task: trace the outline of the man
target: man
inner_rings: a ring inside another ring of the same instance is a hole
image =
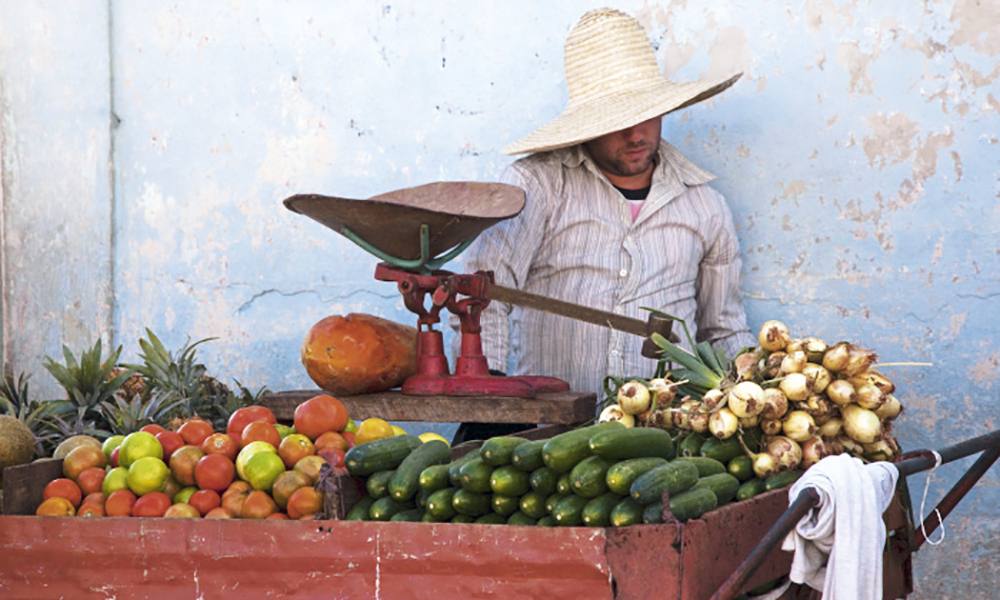
[[[728,356],[756,343],[748,328],[739,290],[741,263],[732,217],[723,197],[706,184],[714,178],[660,138],[662,116],[711,97],[732,85],[740,75],[716,82],[675,83],[662,78],[650,40],[638,22],[618,10],[602,9],[586,13],[568,36],[565,46],[565,67],[569,102],[562,115],[504,149],[507,154],[531,153],[508,166],[500,181],[525,189],[527,202],[522,213],[489,229],[466,251],[464,271],[493,270],[496,283],[645,320],[650,315],[643,307],[656,308],[684,320],[693,338],[725,349]],[[553,376],[567,381],[574,391],[601,393],[606,375],[651,377],[656,362],[641,355],[641,337],[541,312],[492,302],[481,317],[483,349],[491,369],[516,374]],[[514,427],[462,424],[455,439],[483,439],[518,429]]]

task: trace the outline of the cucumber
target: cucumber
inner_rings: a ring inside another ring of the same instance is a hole
[[[703,443],[699,450],[699,456],[714,459],[723,463],[727,463],[733,459],[740,456],[745,456],[736,434],[724,440],[721,440],[717,438],[713,437]]]
[[[389,494],[398,502],[406,501],[414,497],[420,488],[419,479],[423,470],[430,466],[447,464],[450,459],[450,448],[446,442],[439,440],[429,440],[416,448],[400,463],[388,485]]]
[[[452,498],[452,506],[457,513],[468,516],[477,517],[492,512],[491,503],[491,496],[488,494],[473,492],[464,488],[456,491]]]
[[[449,487],[432,493],[427,500],[425,507],[427,513],[440,520],[447,520],[456,514],[453,504],[453,497],[459,488]]]
[[[494,493],[491,498],[491,506],[493,512],[504,516],[509,516],[520,509],[520,501],[519,497],[499,494]]]
[[[414,497],[415,503],[418,508],[425,508],[427,500],[431,494],[420,487]]]
[[[753,462],[748,456],[743,455],[731,459],[727,465],[727,472],[743,482],[755,477],[752,466]]]
[[[554,509],[558,502],[570,495],[557,492],[547,497],[545,501],[545,506],[547,514],[551,515]]]
[[[528,492],[530,488],[529,483],[529,474],[511,465],[504,465],[493,470],[489,480],[489,485],[493,493],[498,494],[515,497],[520,496]]]
[[[477,524],[500,525],[505,525],[508,519],[504,516],[496,513],[488,513],[475,519],[474,523]]]
[[[529,441],[514,448],[511,457],[511,464],[520,469],[525,471],[532,472],[544,465],[542,454],[542,448],[547,440],[539,440],[535,441]]]
[[[494,468],[486,463],[480,458],[475,458],[465,463],[460,469],[459,473],[460,487],[471,492],[478,493],[486,493],[491,492],[490,479]]]
[[[480,449],[480,456],[486,463],[492,466],[497,467],[510,464],[513,450],[518,446],[527,442],[528,440],[519,437],[509,436],[500,436],[490,438],[484,442]]]
[[[348,511],[345,517],[345,520],[352,521],[366,521],[370,520],[369,511],[372,504],[374,503],[376,499],[369,496],[364,496]]]
[[[703,457],[684,457],[676,459],[674,462],[683,461],[693,464],[697,469],[699,473],[699,477],[704,477],[721,473],[726,473],[726,465],[714,459]]]
[[[374,473],[369,476],[365,484],[367,495],[375,499],[379,499],[389,495],[388,484],[394,474],[395,470],[388,470]]]
[[[517,525],[528,526],[535,525],[537,521],[523,512],[517,511],[508,517],[507,522],[508,525]]]
[[[553,508],[551,515],[559,526],[576,526],[582,524],[582,511],[589,499],[572,494],[560,500]]]
[[[613,508],[623,497],[613,492],[608,492],[600,496],[590,499],[584,506],[581,512],[581,519],[584,525],[594,527],[604,527],[610,525],[610,515]]]
[[[551,515],[547,515],[537,520],[536,524],[537,526],[546,527],[555,527],[557,524],[554,519]]]
[[[618,429],[625,429],[624,425],[617,421],[611,421],[578,429],[560,434],[546,441],[542,449],[544,464],[559,473],[567,473],[578,463],[591,454],[589,443],[591,438],[598,433]]]
[[[759,427],[756,427],[742,433],[742,438],[747,447],[751,452],[758,453],[765,449],[765,435]]]
[[[715,495],[717,499],[717,506],[721,506],[729,502],[735,498],[737,492],[740,487],[740,482],[736,477],[728,473],[721,473],[700,478],[691,489],[706,488],[712,491]]]
[[[557,480],[556,492],[561,494],[566,495],[572,492],[571,482],[569,473],[561,474]]]
[[[699,479],[698,470],[695,465],[687,461],[676,460],[648,471],[637,478],[630,487],[630,495],[633,500],[643,505],[659,500],[664,492],[674,495],[686,490],[693,486]]]
[[[461,487],[460,481],[460,469],[468,462],[472,460],[481,458],[477,452],[471,451],[456,459],[452,460],[448,465],[448,475],[450,484],[454,487]]]
[[[377,472],[396,469],[411,452],[424,443],[416,436],[406,434],[394,436],[357,445],[347,451],[344,460],[346,468],[351,475],[357,477],[367,476]]]
[[[418,522],[422,521],[424,515],[426,514],[424,509],[420,508],[414,508],[412,509],[405,510],[395,513],[389,520],[393,522]]]
[[[520,511],[532,519],[538,519],[548,514],[546,507],[546,500],[547,496],[535,491],[531,491],[520,497],[519,504]]]
[[[765,481],[758,478],[756,478],[745,481],[739,488],[736,495],[736,500],[739,501],[747,500],[765,492]]]
[[[617,463],[609,468],[606,475],[606,482],[609,490],[621,495],[628,495],[632,484],[640,475],[654,468],[667,464],[667,459],[656,457],[628,459]]]
[[[664,523],[663,514],[663,505],[662,501],[656,501],[644,507],[642,515],[642,524],[660,524]]]
[[[805,471],[798,469],[794,469],[773,475],[765,479],[765,491],[771,491],[784,488],[790,485],[799,479]]]
[[[451,523],[466,523],[464,524],[474,523],[477,518],[469,515],[455,514],[450,520]]]
[[[559,478],[559,474],[547,467],[543,466],[533,471],[532,471],[529,477],[529,484],[532,490],[544,496],[550,495],[556,491]]]
[[[676,457],[686,457],[699,456],[700,449],[702,445],[708,438],[701,434],[692,432],[681,440],[676,449]]]
[[[372,521],[389,521],[392,516],[402,511],[415,508],[413,501],[400,502],[396,501],[390,495],[376,500],[369,508],[369,516]]]
[[[589,442],[591,452],[595,455],[611,460],[623,460],[646,457],[658,457],[667,459],[672,457],[675,450],[671,436],[667,431],[656,428],[647,427],[608,431],[594,435]]]
[[[688,490],[671,496],[669,500],[669,505],[670,511],[677,520],[682,521],[697,518],[717,507],[717,499],[714,493],[708,488],[697,488]]]
[[[446,520],[439,519],[435,517],[429,513],[425,511],[420,521],[426,523],[434,523],[445,522]]]
[[[643,506],[635,501],[630,497],[626,497],[621,500],[613,507],[609,516],[610,524],[617,527],[642,524]]]
[[[595,498],[607,492],[608,488],[606,481],[607,472],[614,461],[597,456],[590,456],[579,462],[570,472],[570,485],[573,493],[585,498]]]
[[[431,493],[450,486],[448,472],[451,465],[445,464],[431,466],[424,469],[421,473],[418,482],[421,489]]]

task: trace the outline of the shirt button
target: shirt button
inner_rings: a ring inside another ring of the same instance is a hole
[[[611,355],[616,357],[619,355],[619,351],[617,350],[612,350],[611,353]]]
[[[627,277],[628,273],[627,269],[621,269],[619,273],[620,277]]]

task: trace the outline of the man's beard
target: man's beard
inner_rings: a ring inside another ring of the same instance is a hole
[[[658,138],[656,142],[642,143],[631,143],[625,146],[616,157],[608,159],[605,168],[616,175],[624,177],[640,174],[645,172],[655,163],[659,144]],[[647,149],[650,153],[639,163],[629,161],[624,155],[628,152],[640,149]]]

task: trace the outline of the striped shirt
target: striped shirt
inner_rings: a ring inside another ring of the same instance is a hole
[[[526,206],[518,216],[500,223],[483,233],[464,254],[464,271],[492,270],[498,284],[644,320],[651,314],[640,307],[656,308],[684,320],[695,341],[707,340],[733,357],[740,348],[756,344],[747,327],[740,289],[741,259],[731,213],[722,195],[705,184],[715,177],[699,168],[663,140],[648,196],[634,221],[628,203],[601,172],[581,146],[534,154],[517,160],[505,170],[500,180],[526,190]],[[492,301],[481,317],[483,350],[491,368],[517,375],[546,375],[566,380],[574,391],[596,393],[601,399],[605,375],[652,377],[656,362],[641,355],[642,337],[530,309]],[[674,330],[683,339],[683,329],[676,323]]]

